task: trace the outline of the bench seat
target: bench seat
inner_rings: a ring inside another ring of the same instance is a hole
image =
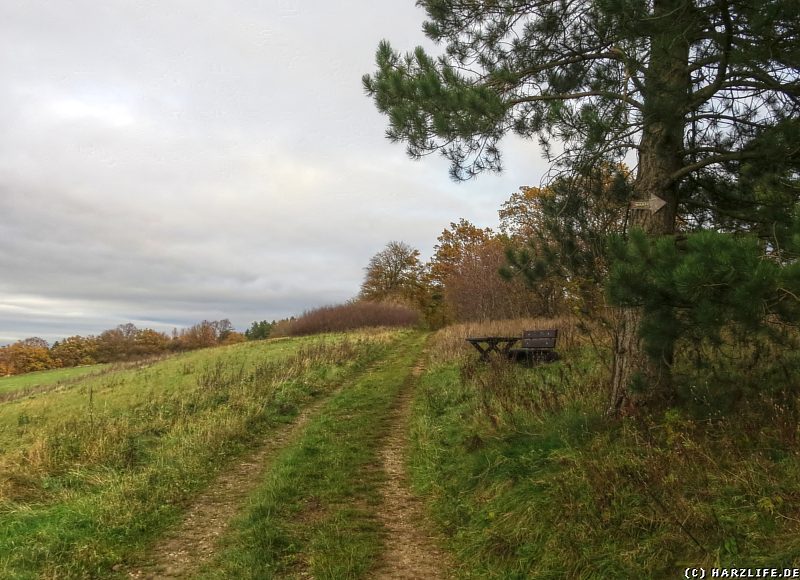
[[[512,360],[519,362],[524,362],[530,364],[536,364],[544,362],[552,362],[558,360],[558,354],[555,350],[556,341],[558,333],[558,329],[548,329],[544,330],[534,330],[524,331],[520,347],[508,349],[508,357]]]

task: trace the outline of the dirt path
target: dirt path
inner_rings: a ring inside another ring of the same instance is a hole
[[[408,430],[414,384],[424,368],[418,364],[398,399],[391,418],[391,428],[382,453],[382,462],[387,478],[381,489],[382,504],[378,509],[378,515],[388,533],[383,557],[370,577],[379,580],[442,579],[448,577],[447,570],[452,569],[447,555],[438,546],[437,537],[430,532],[421,502],[409,492],[405,464],[405,460],[408,443]]]
[[[197,496],[181,524],[169,532],[160,543],[151,550],[144,563],[126,572],[129,578],[153,579],[189,577],[213,556],[217,539],[226,529],[230,521],[244,504],[248,496],[262,481],[261,474],[265,472],[274,456],[299,435],[318,410],[327,402],[333,393],[329,393],[303,409],[293,423],[279,428],[268,435],[269,439],[262,447],[226,471],[201,494]]]
[[[230,522],[245,504],[248,497],[262,481],[262,474],[268,469],[274,457],[298,437],[334,392],[304,408],[293,423],[275,430],[263,446],[225,471],[201,494],[197,496],[181,524],[169,531],[139,565],[123,570],[129,578],[154,579],[191,577],[214,555],[218,538],[225,532]],[[382,501],[377,514],[387,531],[384,553],[370,577],[380,580],[445,579],[450,568],[448,557],[438,546],[438,538],[429,531],[422,504],[408,489],[404,463],[408,444],[408,429],[414,385],[423,368],[418,364],[398,397],[389,419],[390,429],[381,453],[381,466],[387,476],[380,490]]]

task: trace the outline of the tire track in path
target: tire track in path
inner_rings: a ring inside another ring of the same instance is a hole
[[[152,580],[168,578],[188,578],[214,555],[218,538],[224,533],[233,517],[246,502],[249,495],[262,481],[262,474],[266,472],[275,456],[293,441],[335,393],[342,389],[342,385],[303,408],[292,423],[278,428],[267,434],[268,441],[255,452],[246,457],[224,472],[203,492],[197,496],[180,524],[168,532],[162,540],[152,549],[138,566],[131,567],[127,572],[127,577],[131,578]]]
[[[439,547],[441,541],[427,520],[422,502],[409,491],[405,462],[408,445],[408,432],[414,387],[423,367],[421,362],[416,366],[396,401],[390,420],[391,427],[381,454],[382,466],[387,478],[381,487],[382,502],[377,515],[387,531],[384,553],[370,577],[376,580],[415,580],[419,579],[434,580],[447,578],[451,569],[449,556]]]

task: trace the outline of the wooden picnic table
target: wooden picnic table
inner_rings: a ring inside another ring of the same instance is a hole
[[[495,352],[504,356],[508,356],[508,354],[513,345],[521,339],[521,337],[495,336],[488,336],[484,337],[471,337],[464,339],[470,343],[479,351],[482,360],[488,361],[490,353]]]

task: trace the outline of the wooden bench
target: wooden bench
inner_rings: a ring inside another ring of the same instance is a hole
[[[507,351],[509,359],[519,362],[524,362],[530,364],[536,364],[544,362],[552,362],[558,360],[558,354],[555,350],[556,341],[558,333],[558,329],[548,329],[546,330],[532,330],[524,331],[522,337],[521,346],[517,348],[511,348]]]

